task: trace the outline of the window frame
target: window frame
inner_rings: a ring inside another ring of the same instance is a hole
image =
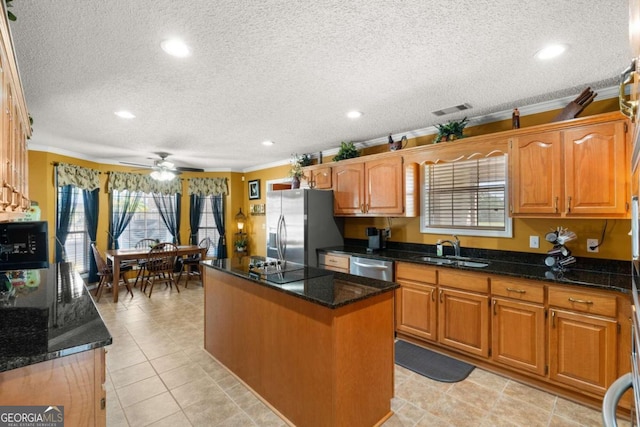
[[[431,163],[423,163],[420,170],[421,174],[420,187],[421,204],[420,223],[420,232],[424,234],[444,234],[448,235],[452,234],[459,235],[483,237],[513,238],[513,222],[509,212],[509,188],[508,171],[509,165],[508,160],[508,156],[504,154],[504,229],[499,230],[497,229],[464,227],[462,228],[453,226],[449,227],[433,227],[427,226],[428,216],[426,186],[426,181],[428,174],[427,168],[439,165]],[[461,160],[454,163],[464,162],[476,162],[483,159],[469,159],[465,160]]]
[[[157,234],[149,234],[146,232],[151,231],[147,227],[141,228],[144,232],[139,236],[131,232],[130,228],[136,219],[136,215],[145,215],[144,222],[146,224],[148,223],[148,219],[146,218],[147,212],[141,212],[136,210],[130,222],[122,233],[118,238],[118,247],[121,249],[126,249],[135,248],[136,243],[142,239],[147,238],[157,239],[161,241],[169,242],[173,241],[170,231],[162,219],[151,193],[145,193],[141,191],[136,192],[141,194],[138,209],[142,206],[153,206],[158,223],[165,232],[165,236],[163,237]],[[115,203],[120,191],[114,189],[111,193],[111,204]],[[132,190],[122,190],[126,191],[132,194]],[[128,239],[124,240],[127,233],[128,235]],[[125,241],[129,243],[129,245],[125,245]],[[132,233],[135,238],[131,239]],[[156,228],[153,230],[157,230],[160,228]]]
[[[212,244],[207,253],[207,257],[217,258],[217,248],[220,235],[213,215],[212,202],[212,198],[217,196],[209,195],[205,197],[201,206],[200,221],[198,231],[198,242],[199,242],[206,237],[211,237]],[[210,220],[213,225],[212,227],[204,226],[202,224],[203,220],[207,220],[206,214],[210,213]],[[202,230],[214,230],[212,238],[210,234]]]

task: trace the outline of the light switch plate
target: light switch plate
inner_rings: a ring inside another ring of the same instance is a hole
[[[529,245],[530,248],[539,248],[539,236],[530,236]]]

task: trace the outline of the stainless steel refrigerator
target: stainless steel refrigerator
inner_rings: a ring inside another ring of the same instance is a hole
[[[325,190],[301,189],[267,191],[266,206],[267,246],[267,257],[303,264],[317,268],[317,248],[343,245],[343,218],[336,218],[333,214],[333,192]]]

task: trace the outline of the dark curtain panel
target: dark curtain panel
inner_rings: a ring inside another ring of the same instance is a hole
[[[195,194],[190,195],[190,211],[189,215],[190,221],[190,243],[194,245],[198,245],[198,234],[200,221],[202,212],[203,202],[205,198]]]
[[[180,194],[170,195],[165,195],[158,193],[152,193],[152,196],[157,207],[163,222],[173,237],[173,244],[180,244],[180,238],[179,234],[180,230],[180,210],[181,196]]]
[[[96,242],[99,210],[99,189],[97,188],[93,190],[83,190],[83,198],[87,231],[90,239],[90,243]],[[89,270],[88,283],[93,283],[98,281],[97,268],[94,257],[90,255],[89,258]],[[91,254],[91,247],[86,248],[89,254]]]
[[[58,223],[56,229],[56,262],[61,262],[65,261],[65,255],[64,246],[69,232],[71,219],[75,210],[75,193],[73,190],[73,186],[67,185],[68,186],[59,187],[60,193],[58,211]]]
[[[220,236],[217,247],[217,258],[227,258],[227,249],[225,235],[224,212],[224,200],[223,195],[212,196],[212,207],[214,219]]]
[[[116,197],[112,192],[111,203],[111,216],[109,238],[109,249],[119,249],[118,239],[127,226],[130,222],[139,204],[142,193],[126,191],[124,191],[120,191]]]

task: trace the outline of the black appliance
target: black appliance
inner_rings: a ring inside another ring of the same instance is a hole
[[[26,221],[24,222],[6,222],[0,223],[0,271],[49,268],[48,255],[48,227],[46,221]]]
[[[374,227],[366,227],[366,234],[368,241],[367,252],[372,252],[377,250],[386,249],[386,230],[382,229],[378,229]]]

